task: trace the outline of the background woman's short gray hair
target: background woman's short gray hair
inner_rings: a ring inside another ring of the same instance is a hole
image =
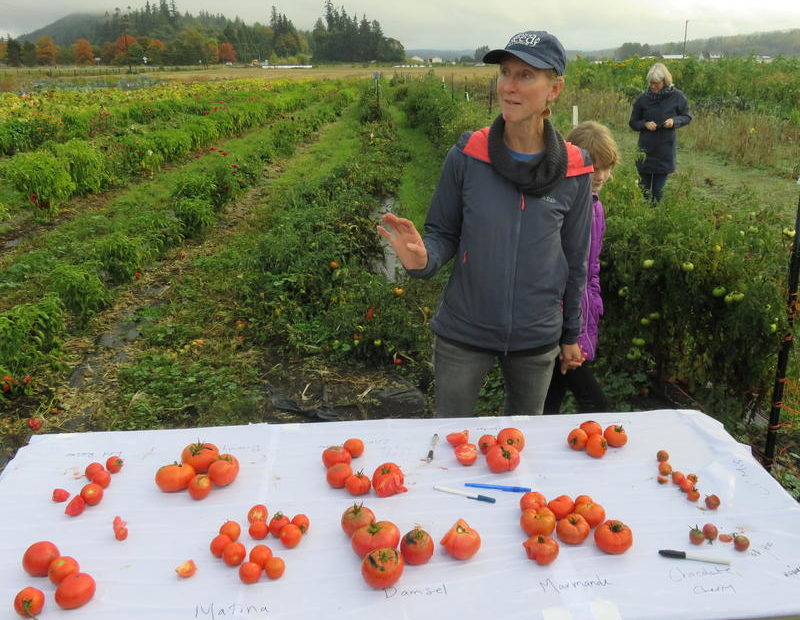
[[[663,63],[655,63],[649,70],[647,74],[647,79],[648,83],[653,82],[660,82],[664,80],[665,86],[670,86],[674,83],[671,74],[667,68]]]

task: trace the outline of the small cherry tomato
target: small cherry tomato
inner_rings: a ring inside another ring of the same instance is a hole
[[[210,549],[213,555],[221,559],[224,548],[233,541],[228,535],[224,534],[219,534],[213,538],[210,544]]]
[[[241,527],[236,521],[228,520],[221,525],[219,529],[219,534],[224,534],[228,536],[232,541],[237,541],[241,533]]]
[[[97,462],[93,462],[86,466],[84,471],[86,478],[91,481],[93,474],[97,472],[97,471],[101,471],[105,469],[101,463]]]
[[[118,473],[121,469],[123,465],[123,460],[118,456],[110,456],[106,461],[105,468],[111,473]]]
[[[306,534],[310,525],[310,521],[307,515],[301,513],[294,516],[291,520],[291,524],[296,525],[300,530],[302,534]]]
[[[482,454],[485,455],[491,447],[497,443],[497,439],[496,436],[489,434],[485,434],[480,437],[478,442],[478,446]]]
[[[93,472],[90,479],[92,483],[97,484],[106,489],[110,484],[111,480],[111,476],[110,472],[104,469],[102,469]]]
[[[60,503],[65,501],[70,497],[70,493],[64,489],[58,488],[53,490],[52,497],[52,502]]]
[[[708,509],[713,510],[718,509],[721,503],[719,497],[714,494],[705,497],[705,503]]]
[[[282,558],[274,556],[266,560],[264,568],[267,576],[271,579],[278,579],[283,575],[285,568],[285,564]]]
[[[223,549],[221,557],[226,564],[230,566],[238,566],[243,562],[247,555],[246,549],[243,544],[237,541],[235,541],[227,544]]]
[[[269,533],[269,527],[266,521],[260,520],[251,522],[248,528],[248,532],[251,537],[256,540],[261,540],[265,538]]]
[[[196,572],[197,568],[195,562],[192,560],[187,560],[178,565],[175,569],[176,573],[182,578],[187,578],[193,576]]]
[[[271,534],[275,537],[279,537],[280,530],[291,522],[288,517],[281,512],[279,511],[274,514],[269,523],[269,530]]]
[[[65,508],[65,513],[69,516],[77,516],[81,514],[85,508],[86,503],[81,495],[75,495],[70,501]]]
[[[248,512],[247,517],[249,523],[253,523],[255,521],[266,521],[269,515],[268,510],[266,506],[262,504],[257,504],[252,506]]]
[[[88,483],[81,490],[80,495],[88,506],[93,506],[98,504],[102,500],[103,494],[103,488],[99,485],[95,483]]]
[[[257,582],[261,576],[262,566],[252,561],[245,561],[239,567],[239,577],[242,582],[246,584],[252,584]]]
[[[272,557],[273,553],[269,546],[262,544],[256,544],[251,550],[249,556],[249,561],[256,563],[263,568],[267,560]]]
[[[298,526],[291,523],[289,523],[280,528],[279,537],[283,545],[288,548],[293,548],[297,546],[302,538],[302,532]]]

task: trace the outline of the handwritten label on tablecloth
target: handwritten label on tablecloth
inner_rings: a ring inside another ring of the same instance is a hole
[[[384,589],[385,599],[391,599],[396,597],[403,598],[410,598],[408,597],[421,598],[435,596],[445,596],[448,594],[446,584],[440,584],[436,586],[412,587],[399,587],[391,586]]]
[[[733,581],[742,577],[728,566],[708,566],[690,567],[673,567],[668,574],[668,579],[673,582],[685,582],[693,594],[699,595],[714,594],[737,593]]]
[[[260,618],[268,617],[270,611],[265,604],[244,604],[236,603],[219,605],[213,602],[206,604],[199,604],[195,606],[193,617],[214,620],[221,618],[228,620],[236,620]]]

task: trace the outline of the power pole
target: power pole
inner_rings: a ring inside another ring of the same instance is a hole
[[[682,58],[685,59],[686,57],[686,48],[687,38],[688,26],[689,20],[685,20],[685,29],[684,36],[683,49]]]

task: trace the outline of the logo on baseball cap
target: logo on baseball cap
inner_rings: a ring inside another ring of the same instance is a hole
[[[527,31],[515,35],[510,39],[505,48],[492,50],[485,54],[482,62],[490,64],[499,64],[506,54],[511,54],[526,63],[536,68],[543,69],[554,69],[558,75],[563,75],[566,67],[566,53],[564,47],[556,37],[545,31]]]

